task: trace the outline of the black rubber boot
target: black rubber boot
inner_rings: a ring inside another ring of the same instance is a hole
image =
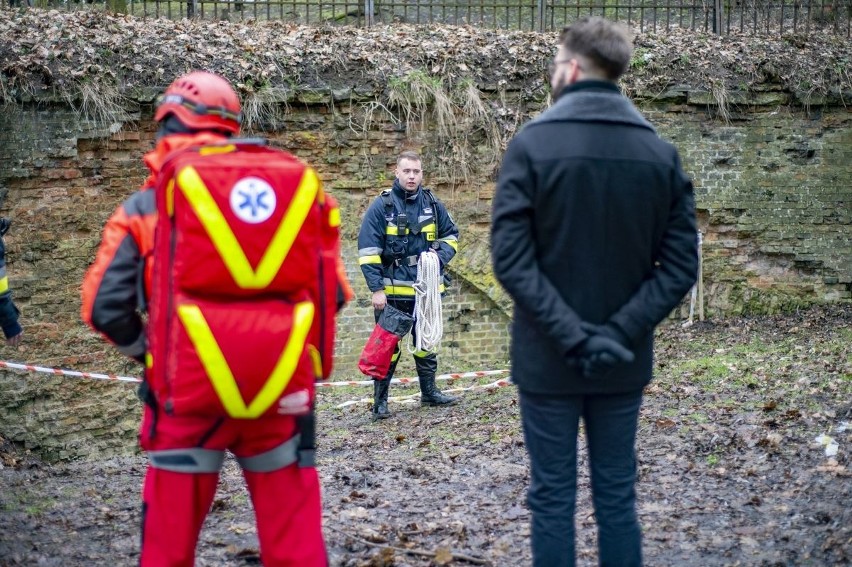
[[[419,379],[419,383],[421,392],[421,406],[435,406],[452,405],[457,402],[457,398],[444,394],[437,388],[435,378],[437,367],[437,355],[431,354],[425,357],[415,357],[415,363]]]
[[[388,409],[388,398],[390,383],[390,377],[387,377],[383,380],[374,380],[374,398],[372,414],[373,421],[389,418],[391,415]]]

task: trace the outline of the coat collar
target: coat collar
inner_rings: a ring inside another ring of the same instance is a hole
[[[582,81],[568,86],[562,90],[556,102],[548,109],[531,122],[536,123],[557,122],[561,121],[618,123],[642,127],[655,131],[654,127],[647,121],[635,107],[631,101],[620,92],[615,84],[603,81]]]
[[[400,184],[398,179],[395,179],[393,185],[393,191],[398,197],[404,201],[413,201],[417,198],[420,193],[422,186],[418,186],[417,190],[413,192],[409,192]]]

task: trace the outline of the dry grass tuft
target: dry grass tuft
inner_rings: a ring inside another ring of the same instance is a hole
[[[722,81],[711,80],[711,91],[712,95],[716,101],[719,115],[726,124],[730,123],[729,98],[728,89]]]
[[[97,82],[85,80],[77,83],[76,88],[66,91],[65,97],[70,106],[84,119],[100,125],[104,125],[126,121],[126,109],[128,105],[116,86],[105,81]]]
[[[244,131],[251,132],[261,129],[264,125],[275,124],[283,120],[289,110],[290,91],[285,88],[268,87],[247,94],[242,98],[243,120]]]
[[[431,130],[436,133],[440,144],[446,148],[437,167],[439,176],[449,179],[454,186],[458,181],[468,181],[471,175],[485,166],[496,164],[504,145],[496,118],[484,101],[479,90],[471,80],[462,80],[449,87],[440,77],[432,76],[421,70],[414,70],[403,76],[388,80],[388,107],[399,112],[399,121],[405,124],[408,136],[417,131]]]

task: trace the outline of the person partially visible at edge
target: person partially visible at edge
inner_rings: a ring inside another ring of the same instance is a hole
[[[428,189],[421,187],[424,173],[420,156],[411,150],[398,155],[393,186],[375,199],[364,215],[358,237],[359,263],[372,297],[371,301],[377,322],[382,310],[389,305],[413,316],[415,305],[415,284],[417,277],[417,262],[420,254],[430,249],[437,253],[440,262],[442,281],[440,288],[442,295],[445,289],[443,281],[444,270],[457,252],[459,231],[443,203]],[[413,354],[421,392],[421,404],[425,406],[453,405],[458,399],[441,392],[436,385],[437,353],[418,350]],[[382,380],[374,380],[374,400],[372,414],[374,420],[391,417],[388,407],[389,386],[401,353],[401,348],[397,344],[387,376]]]
[[[297,462],[281,463],[282,448],[292,452],[299,431],[305,434],[299,415],[279,415],[247,419],[174,416],[143,382],[139,397],[146,401],[139,439],[150,459],[143,490],[143,518],[140,566],[192,566],[199,533],[215,494],[219,472],[178,472],[155,466],[154,454],[202,454],[221,460],[226,449],[233,451],[242,466],[256,516],[263,564],[268,566],[299,565],[319,567],[328,565],[321,525],[320,487],[317,473],[310,457],[303,466],[299,448]],[[239,132],[242,112],[237,94],[224,78],[207,72],[192,72],[171,83],[156,110],[155,119],[159,124],[155,149],[143,157],[151,173],[141,190],[131,195],[107,221],[99,251],[83,282],[82,318],[117,346],[122,353],[143,363],[146,356],[146,330],[141,313],[150,298],[154,237],[157,215],[155,195],[161,170],[172,155],[189,148],[220,144]],[[338,293],[338,308],[352,296],[338,264],[337,276],[346,293]],[[266,458],[261,467],[249,466],[248,461]]]
[[[575,524],[578,423],[582,417],[588,449],[600,565],[626,567],[642,565],[641,532],[635,507],[636,462],[635,441],[643,389],[652,379],[653,329],[677,306],[696,280],[698,263],[693,187],[682,169],[676,148],[659,138],[653,127],[620,91],[616,83],[631,61],[632,41],[625,27],[598,17],[582,18],[562,31],[550,74],[555,103],[516,135],[505,152],[493,204],[491,238],[494,273],[515,302],[511,352],[513,381],[518,385],[523,432],[532,470],[527,500],[531,513],[531,550],[535,567],[575,566]]]
[[[8,232],[12,222],[7,218],[0,217],[0,322],[7,344],[16,347],[20,344],[23,338],[23,330],[19,322],[19,311],[12,298],[12,293],[10,288],[6,269],[5,250],[5,242],[2,237]]]

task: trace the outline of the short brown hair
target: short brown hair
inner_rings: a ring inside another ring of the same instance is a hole
[[[584,63],[594,68],[586,70],[603,74],[610,81],[615,81],[627,70],[632,53],[632,37],[626,26],[597,16],[581,18],[569,26],[564,28],[560,36],[560,42],[563,48],[572,55],[581,57]]]
[[[417,161],[422,163],[421,157],[417,152],[411,151],[403,151],[398,157],[396,162],[398,166],[402,160],[405,159],[413,161]]]

